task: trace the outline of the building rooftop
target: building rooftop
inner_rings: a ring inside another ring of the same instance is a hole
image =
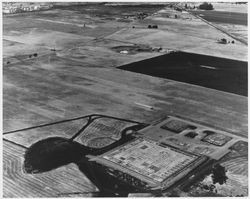
[[[171,147],[161,146],[152,141],[147,140],[143,139],[136,139],[128,144],[120,147],[112,151],[107,153],[102,156],[103,158],[119,165],[126,168],[136,172],[149,178],[153,180],[153,181],[162,182],[173,174],[182,169],[197,159],[200,156],[192,155],[192,154],[177,150]]]

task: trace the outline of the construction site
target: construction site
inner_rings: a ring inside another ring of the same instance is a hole
[[[123,197],[156,196],[195,197],[248,196],[248,81],[247,4],[225,3],[213,3],[213,11],[199,9],[199,4],[178,2],[162,3],[117,3],[60,2],[43,4],[46,10],[26,11],[5,14],[2,21],[3,65],[3,197]],[[3,4],[3,10],[11,9],[11,4]],[[25,8],[16,2],[15,7]],[[33,6],[26,3],[26,7]]]

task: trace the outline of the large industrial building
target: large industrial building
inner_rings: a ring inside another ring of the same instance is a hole
[[[139,138],[130,142],[104,154],[96,158],[97,157],[90,158],[90,161],[94,161],[98,164],[103,166],[111,175],[113,175],[119,179],[128,183],[140,189],[149,190],[163,190],[167,188],[205,160],[206,158],[201,156],[175,149],[175,148],[157,143],[147,139]]]
[[[90,162],[104,173],[107,173],[115,178],[132,186],[139,190],[150,191],[161,191],[165,190],[192,171],[197,167],[208,160],[218,160],[230,151],[230,147],[240,138],[235,135],[232,135],[226,132],[173,116],[167,116],[167,117],[144,128],[135,133],[133,139],[126,143],[98,156],[92,155],[88,156]]]

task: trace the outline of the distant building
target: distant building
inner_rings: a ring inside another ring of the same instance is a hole
[[[9,9],[5,9],[7,8],[3,9],[3,13],[7,14],[11,13],[11,10]]]
[[[5,2],[1,5],[3,5],[3,11],[2,9],[3,14],[10,14],[24,12],[35,11],[42,10],[46,10],[51,8],[54,6],[50,3],[28,3],[30,2],[24,3],[19,3],[9,2]]]

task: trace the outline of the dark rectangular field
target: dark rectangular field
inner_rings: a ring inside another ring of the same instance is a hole
[[[148,14],[152,14],[165,7],[165,4],[143,4],[145,3],[139,4],[132,4],[134,5],[125,4],[117,5],[119,4],[114,5],[103,3],[96,3],[88,4],[90,3],[86,4],[68,5],[54,5],[53,8],[56,9],[67,10],[76,11],[83,14],[87,14],[95,16],[104,17],[109,17],[107,16],[114,17],[119,17],[127,15],[137,15],[139,11],[140,13],[144,12]]]
[[[214,89],[232,93],[240,95],[247,96],[248,95],[247,90],[247,62],[240,61],[221,58],[203,55],[181,52],[172,53],[145,60],[118,67],[121,69],[163,78],[169,79],[201,86]]]
[[[235,24],[242,25],[246,25],[247,27],[247,13],[239,13],[233,12],[215,11],[192,11],[192,13],[197,15],[201,15],[201,17],[210,22],[224,23]]]

